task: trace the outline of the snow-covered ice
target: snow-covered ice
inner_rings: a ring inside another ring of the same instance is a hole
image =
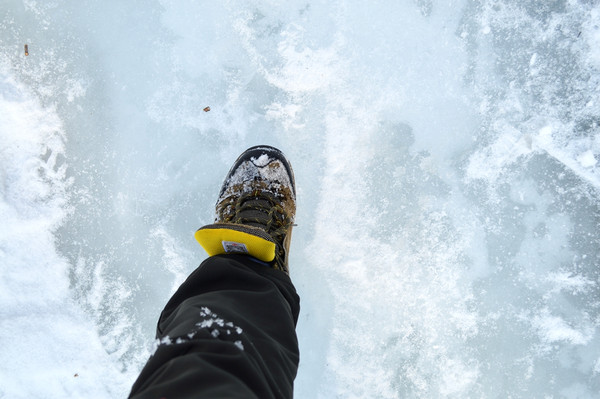
[[[600,398],[600,4],[584,0],[379,1],[263,0],[210,2],[151,0],[145,2],[5,0],[0,7],[0,226],[0,398],[124,397],[153,348],[155,322],[168,297],[205,256],[192,236],[197,227],[211,222],[221,183],[233,161],[247,147],[262,144],[277,146],[289,157],[295,172],[298,208],[289,266],[303,303],[298,328],[302,359],[294,391],[297,398],[454,398],[521,397]]]

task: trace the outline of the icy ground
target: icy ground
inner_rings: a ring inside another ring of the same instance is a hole
[[[292,247],[291,273],[303,301],[298,329],[302,360],[296,384],[296,398],[600,398],[600,4],[594,0],[465,0],[345,1],[317,0],[131,1],[1,0],[0,13],[0,398],[124,398],[149,353],[159,311],[175,288],[206,256],[192,238],[196,228],[210,221],[221,181],[237,154],[253,144],[274,144],[289,156],[296,173],[299,209]]]

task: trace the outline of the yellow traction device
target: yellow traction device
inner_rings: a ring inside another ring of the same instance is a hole
[[[226,223],[218,223],[202,227],[195,232],[195,238],[204,249],[209,256],[213,256],[223,254],[247,254],[265,262],[269,262],[274,261],[276,245],[272,238],[262,229],[254,226]]]

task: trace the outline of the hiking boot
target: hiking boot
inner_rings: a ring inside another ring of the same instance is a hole
[[[194,235],[210,256],[221,254],[240,253],[250,255],[262,261],[267,262],[274,268],[289,273],[288,258],[291,234],[296,208],[296,197],[294,177],[291,166],[281,151],[269,146],[256,146],[248,149],[238,157],[225,179],[216,204],[216,214],[215,223],[201,228]]]

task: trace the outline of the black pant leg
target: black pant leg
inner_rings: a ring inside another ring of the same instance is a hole
[[[130,394],[132,398],[291,398],[293,394],[293,381],[296,375],[299,358],[298,346],[295,328],[299,311],[299,299],[289,277],[284,273],[270,268],[246,256],[236,255],[225,255],[208,258],[188,278],[168,302],[159,319],[157,330],[158,347],[147,363],[134,385]]]

